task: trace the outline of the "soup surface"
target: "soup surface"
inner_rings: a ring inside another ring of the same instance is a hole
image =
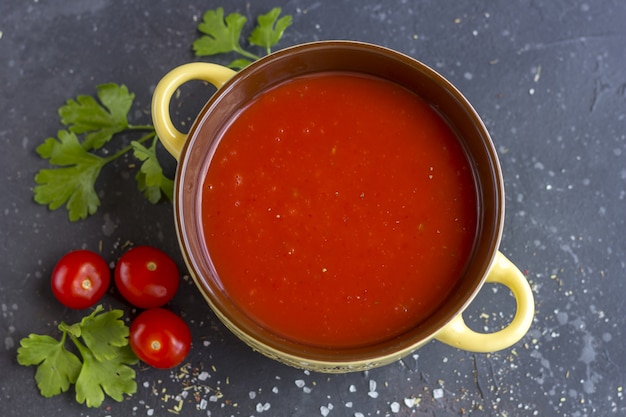
[[[263,93],[239,113],[224,132],[206,173],[201,198],[201,218],[207,248],[224,289],[239,307],[259,324],[288,339],[311,345],[333,347],[357,347],[392,338],[411,328],[429,316],[448,295],[463,272],[473,247],[478,213],[476,190],[472,169],[451,127],[427,104],[412,93],[388,81],[349,73],[324,73],[292,80]]]

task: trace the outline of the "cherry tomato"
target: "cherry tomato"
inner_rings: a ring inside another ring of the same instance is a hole
[[[162,306],[172,299],[178,289],[180,280],[178,268],[175,263],[167,254],[160,250],[149,246],[137,246],[123,254],[116,265],[114,276],[117,289],[128,302],[137,307],[144,309]]]
[[[138,358],[147,364],[156,368],[167,369],[180,364],[186,358],[191,346],[191,333],[185,321],[173,312],[160,308],[152,308],[144,311],[133,320],[130,328],[129,341],[131,348]]]
[[[53,294],[65,306],[76,309],[84,309],[93,306],[106,292],[111,280],[111,272],[105,260],[99,254],[86,250],[78,250],[67,253],[59,260],[54,269],[51,276],[51,283]]]

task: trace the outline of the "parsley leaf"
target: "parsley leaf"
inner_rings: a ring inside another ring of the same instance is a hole
[[[122,401],[124,394],[134,394],[138,388],[135,380],[136,372],[128,366],[138,361],[128,346],[118,348],[115,356],[108,359],[97,359],[93,351],[83,345],[78,340],[72,339],[79,350],[83,359],[83,364],[76,382],[76,402],[84,403],[89,407],[99,407],[104,400],[106,394],[118,402]]]
[[[85,218],[89,215],[95,213],[100,203],[99,199],[94,187],[97,178],[102,168],[108,160],[88,152],[82,147],[74,133],[63,130],[58,133],[58,139],[49,138],[36,149],[39,155],[58,167],[51,169],[42,169],[35,175],[35,180],[38,185],[34,189],[34,198],[37,203],[48,206],[52,211],[65,204],[71,221]]]
[[[133,148],[134,156],[138,159],[144,162],[136,175],[136,179],[140,191],[142,191],[149,201],[153,203],[160,201],[163,195],[171,202],[173,199],[174,182],[163,175],[163,171],[157,159],[156,150],[157,137],[155,137],[152,144],[149,149],[136,141],[130,142]]]
[[[101,405],[106,395],[120,402],[125,394],[131,395],[136,391],[135,372],[130,366],[138,362],[128,343],[128,328],[121,319],[123,313],[120,309],[103,312],[102,306],[98,306],[91,314],[83,318],[81,322],[69,325],[64,323],[59,324],[58,328],[62,333],[62,340],[58,341],[50,336],[33,334],[21,340],[17,355],[18,363],[25,366],[37,366],[35,378],[42,396],[49,397],[68,391],[70,384],[75,384],[76,400],[80,403],[84,403],[89,407],[97,407]],[[65,348],[65,343],[68,335],[79,352],[82,360]]]
[[[135,97],[124,85],[117,85],[113,83],[109,83],[97,86],[97,95],[102,105],[97,102],[92,96],[80,95],[74,100],[69,100],[58,110],[62,123],[68,126],[70,131],[79,134],[88,132],[82,145],[86,150],[99,149],[112,138],[114,134],[121,132],[129,127],[127,116]]]
[[[208,10],[203,16],[203,20],[198,26],[198,30],[205,35],[194,41],[192,46],[196,56],[209,56],[223,53],[236,52],[244,57],[231,62],[228,66],[235,69],[241,69],[261,57],[244,49],[240,43],[241,33],[247,21],[246,17],[238,13],[232,13],[224,17],[224,8],[218,8],[214,10]],[[277,7],[257,18],[257,25],[247,39],[250,44],[264,48],[266,55],[270,53],[272,48],[282,37],[285,31],[292,23],[292,18],[289,14],[278,19],[282,9]]]
[[[92,152],[103,147],[116,133],[145,130],[150,132],[132,143],[142,143],[157,136],[152,125],[135,126],[128,123],[127,116],[135,96],[124,86],[111,83],[97,86],[97,95],[101,105],[93,97],[81,95],[74,100],[69,100],[58,110],[66,129],[59,131],[56,138],[50,137],[37,147],[36,151],[42,158],[47,159],[53,167],[49,169],[42,169],[35,175],[34,199],[38,204],[47,205],[51,211],[65,205],[70,221],[77,221],[95,213],[100,205],[100,200],[95,189],[95,184],[104,165],[135,149],[135,145],[129,145],[110,156],[102,157]],[[155,144],[153,144],[151,157],[148,166],[144,168],[144,172],[160,173],[160,182],[151,182],[147,191],[144,177],[139,173],[138,184],[140,191],[144,191],[150,202],[156,204],[164,193],[171,201],[173,192],[173,181],[162,175],[162,170],[156,157]]]
[[[277,7],[271,10],[267,13],[258,17],[257,20],[258,24],[252,32],[248,40],[252,44],[265,48],[266,54],[271,54],[271,47],[275,45],[282,37],[285,31],[292,23],[292,18],[289,14],[279,19],[278,18],[281,12],[281,8]]]
[[[21,347],[17,349],[17,360],[20,365],[27,366],[38,366],[35,376],[38,388],[44,397],[52,397],[68,390],[70,385],[76,382],[81,368],[81,363],[77,356],[65,349],[65,334],[61,342],[47,335],[41,335],[31,334],[26,338],[22,339],[20,343]]]
[[[230,68],[235,70],[239,70],[246,67],[247,66],[253,62],[250,59],[240,58],[232,61],[227,65]]]
[[[224,9],[220,7],[214,10],[208,10],[203,16],[203,20],[198,26],[198,30],[206,35],[193,42],[193,48],[197,56],[205,56],[214,55],[222,53],[235,52],[239,53],[251,59],[258,59],[257,56],[243,49],[240,44],[241,33],[247,21],[246,17],[238,13],[231,13],[224,18]]]
[[[83,318],[80,323],[81,335],[86,345],[98,360],[107,360],[119,356],[118,348],[128,345],[129,329],[120,318],[123,316],[122,310],[113,310],[105,314],[98,314],[103,310],[102,306],[98,306],[90,315]]]

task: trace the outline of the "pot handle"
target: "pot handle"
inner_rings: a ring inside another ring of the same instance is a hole
[[[216,64],[196,62],[182,65],[173,69],[161,79],[154,90],[151,109],[154,127],[159,138],[169,153],[178,160],[187,137],[187,135],[179,131],[174,125],[171,119],[170,112],[170,102],[172,97],[178,88],[186,82],[193,80],[200,80],[209,82],[218,89],[224,85],[236,72],[229,68]]]
[[[469,351],[485,353],[497,351],[510,347],[521,339],[527,332],[532,324],[534,313],[534,298],[528,281],[517,267],[499,251],[486,277],[486,282],[503,284],[510,289],[517,303],[517,309],[514,317],[507,327],[492,333],[481,333],[471,330],[465,323],[461,314],[457,315],[436,334],[434,338],[439,341],[457,348]]]

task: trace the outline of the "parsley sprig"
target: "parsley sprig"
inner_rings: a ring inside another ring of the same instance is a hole
[[[135,394],[137,388],[134,369],[130,367],[138,362],[128,343],[129,329],[121,319],[123,311],[119,310],[103,311],[103,306],[98,306],[92,313],[86,316],[78,323],[70,325],[63,322],[57,327],[62,333],[60,341],[50,336],[33,334],[21,340],[17,358],[19,364],[26,366],[37,366],[35,377],[40,393],[47,398],[68,391],[71,385],[75,383],[76,401],[89,407],[99,407],[104,400],[105,394],[117,401],[122,401],[125,395]],[[81,357],[66,348],[66,342],[69,337]]]
[[[100,202],[95,186],[96,181],[103,167],[131,151],[142,163],[136,177],[139,190],[143,192],[151,202],[156,203],[164,196],[171,201],[173,192],[173,181],[165,176],[157,158],[155,149],[157,138],[152,125],[131,125],[128,121],[128,114],[133,104],[134,94],[129,92],[126,86],[110,83],[97,86],[97,95],[99,102],[92,96],[80,95],[75,99],[69,99],[58,111],[61,122],[66,128],[59,131],[56,137],[47,138],[36,150],[41,157],[48,160],[52,168],[41,169],[35,176],[34,198],[37,203],[48,206],[52,210],[65,205],[71,222],[82,219],[97,212]],[[147,131],[143,136],[111,155],[94,152],[102,149],[115,135],[134,131]],[[141,144],[151,140],[152,144],[148,149]]]
[[[193,50],[197,56],[208,56],[226,53],[234,52],[244,57],[230,62],[229,67],[239,69],[245,67],[253,61],[261,57],[245,49],[240,45],[241,33],[247,21],[246,17],[238,13],[231,13],[225,17],[223,8],[218,8],[214,10],[208,10],[203,16],[203,20],[198,26],[198,30],[205,34],[193,43]],[[282,37],[285,31],[292,23],[292,18],[289,14],[280,18],[281,8],[277,7],[264,14],[260,15],[257,19],[257,24],[248,38],[248,42],[252,45],[262,47],[266,54],[271,53],[271,49]]]

